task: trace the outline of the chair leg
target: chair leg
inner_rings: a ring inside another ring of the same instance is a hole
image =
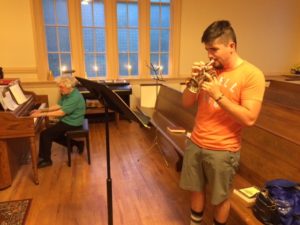
[[[88,135],[87,133],[86,140],[87,153],[88,161],[89,166],[91,163],[90,154],[90,150],[89,137],[88,138],[89,133]]]
[[[71,167],[71,147],[72,149],[71,142],[71,138],[69,137],[67,137],[67,144],[68,158],[68,166]]]

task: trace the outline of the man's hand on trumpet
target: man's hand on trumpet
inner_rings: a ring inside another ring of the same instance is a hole
[[[204,73],[206,69],[206,64],[202,61],[198,62],[194,62],[192,68],[192,79],[193,79],[197,82],[199,87],[201,86],[203,82],[205,77],[204,74]]]
[[[202,85],[206,78],[205,73],[207,73],[213,71],[213,67],[212,65],[214,61],[215,60],[211,60],[210,62],[206,64],[202,61],[193,63],[192,70],[192,74],[191,78],[186,81],[187,88],[192,92],[195,93],[197,93]]]
[[[205,76],[205,81],[203,82],[201,86],[201,90],[202,90],[208,93],[209,96],[215,100],[221,96],[222,94],[221,90],[220,89],[220,83],[216,76],[210,74],[206,72],[204,72]]]

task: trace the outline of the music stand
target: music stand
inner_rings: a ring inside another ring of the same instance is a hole
[[[107,170],[107,177],[106,181],[107,187],[107,197],[108,219],[108,225],[113,225],[113,216],[112,193],[112,182],[110,164],[110,153],[109,130],[109,119],[108,108],[118,112],[130,121],[134,121],[145,127],[149,127],[147,123],[140,118],[138,116],[135,112],[130,109],[126,103],[103,82],[99,83],[99,82],[92,81],[79,77],[75,77],[79,82],[93,94],[97,97],[99,101],[103,101],[104,106],[105,110],[105,124],[106,144],[106,148]]]
[[[156,89],[155,87],[156,100],[157,102],[158,94],[158,89],[159,81],[165,81],[162,76],[160,72],[160,67],[158,66],[154,66],[151,62],[149,67],[148,63],[146,66],[155,74],[152,74],[152,79],[156,80],[155,81],[155,83]],[[145,155],[149,152],[156,147],[157,147],[165,163],[166,167],[169,167],[169,164],[165,155],[165,154],[161,148],[160,144],[159,143],[158,129],[155,129],[155,136],[153,142],[153,143],[149,148],[146,154]],[[137,160],[140,161],[141,158]]]

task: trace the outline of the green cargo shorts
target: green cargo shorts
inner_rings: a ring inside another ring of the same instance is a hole
[[[180,181],[180,187],[186,190],[196,192],[202,192],[205,188],[209,188],[209,193],[211,193],[211,202],[213,205],[217,205],[227,199],[231,192],[232,184],[234,176],[238,168],[239,164],[240,152],[234,152],[222,150],[223,151],[215,150],[210,150],[204,149],[200,147],[195,144],[189,139],[184,154],[183,164]]]

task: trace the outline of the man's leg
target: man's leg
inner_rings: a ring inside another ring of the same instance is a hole
[[[221,203],[220,204],[215,206],[214,209],[214,225],[221,225],[226,224],[227,221],[229,216],[230,210],[230,201],[228,198]]]
[[[210,185],[211,193],[211,202],[214,207],[214,225],[221,225],[226,224],[230,211],[230,204],[229,197],[231,193],[232,182],[237,169],[238,168],[239,152],[221,151],[214,151],[208,150],[204,151],[205,157],[205,165],[207,165],[205,169],[207,173],[207,178]]]
[[[200,225],[202,221],[203,216],[203,212],[205,204],[205,192],[191,192],[191,220],[190,225]]]

